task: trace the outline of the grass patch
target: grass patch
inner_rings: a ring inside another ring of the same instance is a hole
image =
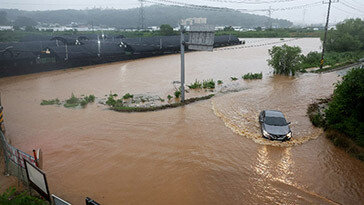
[[[59,105],[61,104],[61,103],[59,99],[57,97],[56,99],[46,100],[41,100],[43,101],[39,104],[42,105],[56,105],[54,104]]]
[[[334,65],[320,69],[313,71],[314,73],[318,73],[327,72],[341,67],[357,63],[358,62],[354,60],[350,60],[342,63],[338,63]]]
[[[165,109],[178,107],[182,106],[198,101],[209,99],[213,97],[215,95],[213,94],[207,96],[192,98],[188,99],[183,102],[180,102],[162,105],[161,106],[149,107],[135,107],[117,106],[111,107],[112,110],[120,112],[145,112],[161,110]]]
[[[243,76],[241,77],[246,80],[247,79],[262,79],[263,75],[262,72],[260,73],[248,73]]]
[[[204,80],[203,83],[203,88],[206,89],[214,89],[215,87],[215,83],[213,79],[207,79],[209,80]]]
[[[202,88],[202,86],[201,82],[196,79],[195,82],[187,86],[191,89],[195,89]]]
[[[238,80],[239,79],[235,77],[231,77],[231,80],[234,81]]]

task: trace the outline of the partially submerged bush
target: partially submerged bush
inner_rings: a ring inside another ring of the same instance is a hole
[[[53,104],[60,105],[61,104],[59,99],[57,97],[56,99],[46,100],[41,100],[43,101],[39,104],[42,105],[55,105]]]
[[[301,56],[301,48],[296,46],[292,47],[285,44],[282,46],[274,46],[270,49],[268,50],[269,54],[272,58],[268,60],[268,64],[274,69],[274,74],[290,75],[294,76],[296,71],[300,69],[302,57]]]
[[[238,80],[239,79],[235,77],[231,77],[231,80],[234,81]]]
[[[263,75],[262,72],[260,73],[248,73],[246,74],[241,78],[246,79],[262,79]]]
[[[168,100],[171,100],[173,97],[170,95],[167,96]]]
[[[128,93],[126,93],[123,97],[123,99],[129,99],[134,97],[132,94]]]
[[[203,88],[206,89],[214,89],[215,87],[215,83],[213,79],[208,79],[210,80],[204,80],[203,83]]]
[[[201,82],[196,79],[195,82],[187,86],[191,89],[195,89],[202,88],[202,86]]]
[[[67,98],[65,105],[64,103],[64,107],[68,107],[67,108],[71,107],[75,107],[79,105],[80,103],[80,99],[74,96],[76,95],[73,94],[73,92],[71,96],[68,100]]]
[[[218,80],[217,83],[219,85],[223,84],[223,81],[222,80]]]
[[[108,99],[107,98],[106,104],[112,107],[115,106],[116,102],[115,98],[114,100],[115,94],[113,95],[114,94],[109,94]]]

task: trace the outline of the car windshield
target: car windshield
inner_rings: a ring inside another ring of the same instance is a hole
[[[266,117],[265,119],[265,123],[269,125],[278,126],[283,126],[287,125],[287,123],[285,119],[286,118],[278,117]]]

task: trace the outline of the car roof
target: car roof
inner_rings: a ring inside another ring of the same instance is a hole
[[[265,116],[272,117],[283,117],[284,119],[284,116],[282,112],[275,110],[265,110]]]

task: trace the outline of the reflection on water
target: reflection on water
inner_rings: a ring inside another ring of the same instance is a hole
[[[280,76],[271,77],[271,71],[267,66],[268,50],[270,46],[253,46],[253,48],[186,53],[186,83],[210,78],[223,80],[226,90],[236,91],[219,94],[211,100],[192,104],[184,107],[148,113],[120,113],[111,111],[96,103],[87,105],[86,109],[70,109],[54,106],[39,106],[42,99],[67,99],[70,95],[93,94],[100,99],[111,92],[121,95],[128,92],[133,94],[147,93],[164,97],[175,92],[172,82],[179,79],[179,55],[172,55],[63,71],[57,71],[0,79],[0,89],[5,112],[7,135],[14,145],[29,153],[35,148],[42,148],[44,156],[44,169],[47,175],[51,192],[75,204],[84,204],[84,197],[88,196],[103,204],[298,204],[331,204],[335,202],[346,204],[363,204],[364,192],[364,164],[331,145],[322,135],[322,131],[313,127],[306,116],[307,105],[316,99],[329,96],[333,90],[333,83],[340,79],[334,72],[320,75],[308,74],[295,78]],[[258,115],[262,109],[280,109],[292,123],[293,139],[288,142],[274,142],[261,138]],[[320,39],[299,39],[286,44],[300,46],[305,53],[319,49]],[[249,72],[263,72],[263,80],[243,81],[240,76]],[[247,44],[268,44],[278,39],[248,39]],[[231,82],[230,76],[240,77],[239,81]],[[186,97],[195,95],[191,91]]]

